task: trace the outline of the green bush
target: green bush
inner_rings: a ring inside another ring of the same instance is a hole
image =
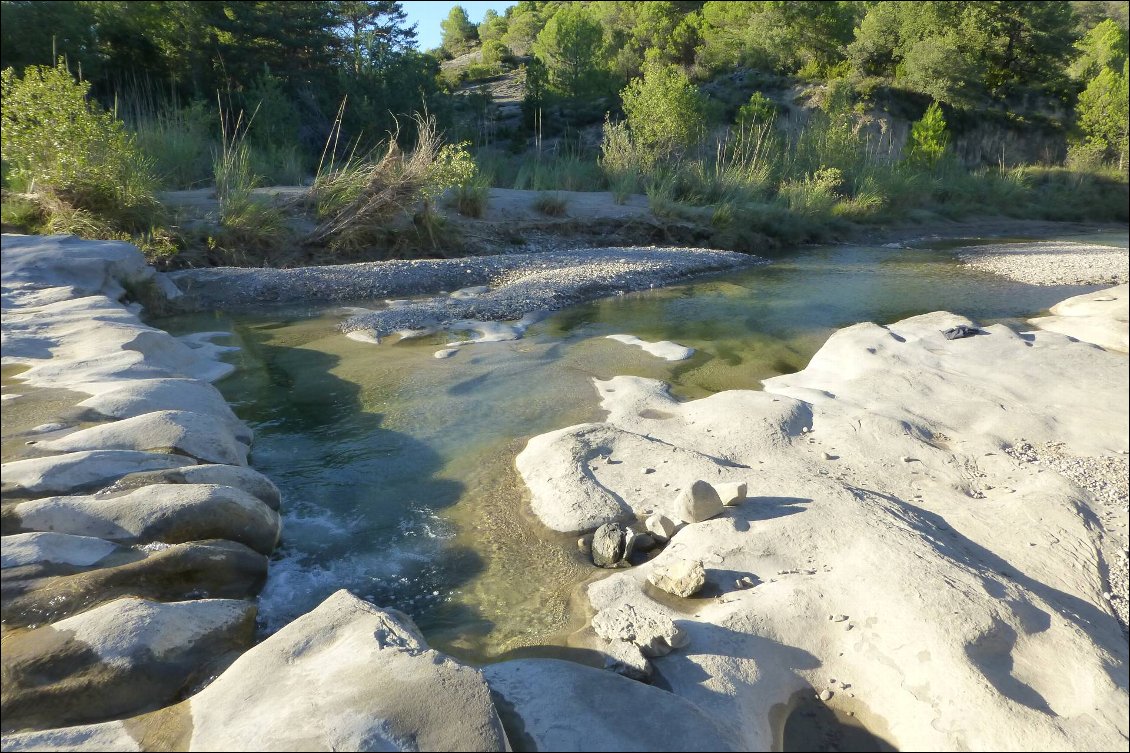
[[[54,67],[28,66],[20,77],[10,67],[2,72],[2,152],[10,170],[9,179],[60,208],[65,207],[84,212],[116,229],[131,231],[147,229],[159,209],[155,197],[156,179],[151,161],[144,156],[124,124],[88,98],[90,84],[76,81],[61,61]]]
[[[948,142],[948,137],[946,133],[946,124],[940,107],[937,102],[932,102],[921,119],[912,124],[907,147],[907,157],[909,161],[932,167],[937,164],[945,152]]]
[[[704,126],[703,99],[697,88],[678,67],[651,61],[645,65],[643,78],[632,80],[622,91],[623,106],[632,138],[642,159],[650,166],[661,160],[680,156],[701,138]]]

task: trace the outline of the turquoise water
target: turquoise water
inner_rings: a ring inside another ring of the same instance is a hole
[[[1033,287],[961,268],[945,249],[905,250],[841,246],[806,249],[745,272],[595,302],[563,310],[531,328],[521,341],[467,345],[451,359],[433,358],[448,336],[376,345],[349,340],[336,330],[345,313],[328,309],[275,310],[247,316],[190,316],[155,322],[175,333],[221,329],[233,333],[238,371],[217,385],[256,434],[251,463],[278,483],[284,494],[285,529],[260,606],[263,631],[274,631],[340,588],[412,615],[432,644],[470,661],[485,661],[564,643],[570,627],[569,595],[596,571],[577,552],[574,537],[549,533],[529,517],[528,499],[512,461],[530,436],[601,417],[591,379],[630,374],[663,379],[687,399],[731,388],[759,388],[761,378],[801,369],[834,329],[860,321],[886,322],[944,308],[983,322],[1019,321],[1095,286]],[[668,339],[698,349],[693,358],[672,364],[604,336],[626,332],[648,340]],[[1126,233],[1087,240],[1126,246]]]

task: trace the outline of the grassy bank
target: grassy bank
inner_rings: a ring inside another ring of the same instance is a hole
[[[599,138],[565,137],[521,151],[450,143],[433,115],[417,114],[370,150],[342,134],[343,102],[326,141],[315,155],[280,137],[266,114],[197,103],[179,108],[135,98],[123,100],[115,116],[90,100],[84,87],[61,66],[6,80],[4,230],[134,240],[158,265],[173,266],[288,264],[456,254],[465,250],[465,234],[473,223],[447,221],[445,214],[477,219],[488,215],[489,187],[527,190],[549,233],[574,234],[582,223],[557,221],[570,211],[559,191],[609,191],[617,203],[645,194],[655,225],[691,226],[693,237],[718,248],[748,252],[844,238],[881,225],[997,217],[1035,220],[1127,222],[1130,199],[1126,171],[1074,158],[1063,164],[965,166],[946,147],[942,131],[929,158],[859,128],[854,112],[834,105],[814,110],[804,123],[785,127],[771,116],[700,128],[677,148],[658,149],[625,123],[606,119]],[[215,211],[195,215],[161,203],[161,190],[201,188],[214,192]],[[276,184],[305,185],[306,189],[287,202],[263,200],[253,189]],[[49,118],[44,107],[69,114],[65,129]],[[648,242],[652,237],[618,239],[623,242]]]

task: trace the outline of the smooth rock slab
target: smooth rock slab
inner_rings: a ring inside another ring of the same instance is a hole
[[[650,572],[648,579],[653,585],[670,594],[684,598],[692,596],[704,586],[706,580],[704,567],[701,561],[682,559],[668,565],[656,565]]]
[[[53,494],[78,492],[104,486],[131,473],[178,468],[195,465],[195,461],[184,456],[123,450],[97,450],[71,453],[63,455],[14,461],[0,466],[0,487],[5,493],[12,492],[19,494]]]
[[[731,738],[725,736],[697,706],[663,690],[631,680],[613,673],[570,662],[551,659],[524,659],[485,666],[483,673],[493,692],[501,699],[500,710],[515,737],[515,744],[530,750],[554,751],[726,751],[739,749]]]
[[[168,603],[123,598],[45,627],[4,636],[2,659],[3,674],[2,713],[4,730],[92,722],[152,709],[169,703],[237,651],[249,645],[253,639],[255,607],[251,602],[235,600],[208,600]]]
[[[148,486],[118,497],[64,496],[23,502],[4,508],[1,519],[4,533],[28,531],[47,531],[97,537],[111,541],[134,544],[160,541],[171,544],[197,540],[226,539],[242,543],[264,554],[272,553],[280,533],[279,515],[255,497],[235,488],[208,484]]]
[[[145,379],[123,380],[118,386],[95,395],[78,404],[82,407],[90,408],[105,416],[116,419],[126,419],[157,411],[174,410],[185,411],[212,416],[224,422],[239,442],[251,444],[252,431],[236,417],[218,390],[207,382],[194,379],[169,378],[165,379]]]
[[[192,732],[190,750],[275,751],[311,750],[510,750],[481,673],[428,647],[409,617],[394,610],[382,610],[340,590],[311,612],[299,618],[239,658],[227,671],[191,700]]]
[[[89,567],[43,562],[5,569],[2,584],[2,616],[6,626],[23,626],[56,621],[103,603],[125,596],[161,601],[178,601],[203,598],[243,599],[257,594],[267,577],[267,557],[233,541],[206,541],[164,546],[151,551],[130,549],[103,542],[115,551]],[[3,540],[28,536],[58,536],[71,539],[84,538],[50,534],[16,534]]]
[[[690,637],[667,616],[655,610],[640,608],[627,604],[614,607],[601,610],[592,618],[592,627],[598,636],[610,642],[626,641],[640,647],[645,656],[656,657],[665,655],[676,649],[687,645]]]
[[[273,482],[261,473],[249,467],[219,464],[203,464],[153,471],[144,471],[123,476],[101,491],[108,493],[127,491],[158,484],[212,484],[233,487],[241,490],[256,497],[273,510],[278,510],[281,502],[281,494]]]
[[[5,569],[36,564],[41,562],[86,567],[96,563],[119,549],[117,545],[99,538],[86,536],[48,532],[33,532],[4,536],[0,541],[0,567]]]
[[[247,465],[248,446],[236,439],[230,427],[224,420],[205,414],[176,410],[166,410],[149,413],[78,431],[58,439],[40,443],[42,449],[61,452],[107,449],[128,450],[175,450],[204,462],[240,465]]]

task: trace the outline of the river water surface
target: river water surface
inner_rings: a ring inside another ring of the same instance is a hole
[[[275,631],[340,588],[412,615],[432,645],[470,662],[485,662],[563,645],[570,627],[569,600],[578,585],[598,572],[577,552],[575,537],[550,533],[530,518],[528,497],[512,462],[530,436],[601,417],[591,379],[627,374],[663,379],[680,397],[693,398],[732,388],[759,389],[764,378],[801,369],[835,329],[861,321],[885,323],[932,310],[952,310],[986,324],[1001,320],[1019,325],[1059,301],[1099,286],[1031,286],[964,269],[945,248],[898,249],[838,246],[796,250],[763,267],[582,305],[558,312],[529,329],[521,341],[467,345],[449,359],[432,357],[452,336],[373,344],[350,340],[336,329],[346,314],[331,308],[281,309],[250,315],[192,315],[154,321],[174,334],[204,331],[231,331],[237,372],[217,384],[235,410],[257,432],[251,462],[284,492],[284,534],[261,599],[260,620],[264,632]],[[649,340],[673,340],[698,351],[687,361],[670,363],[604,336],[624,332]],[[1127,235],[1086,235],[1087,242],[1127,247]]]

